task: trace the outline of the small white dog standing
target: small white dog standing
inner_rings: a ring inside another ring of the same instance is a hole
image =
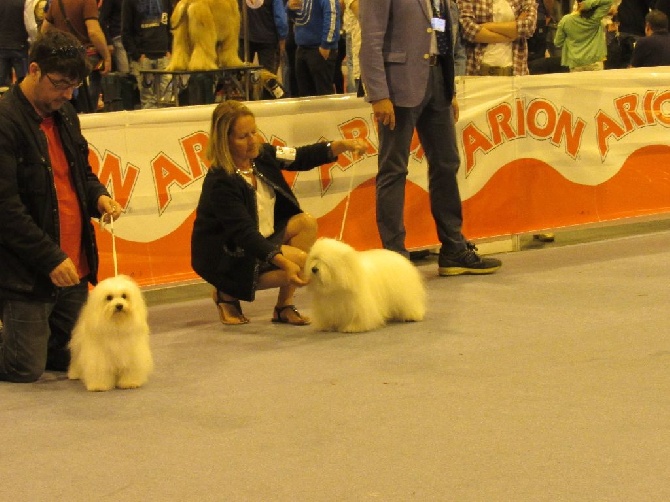
[[[333,239],[322,238],[317,240],[308,254],[304,271],[305,277],[309,278],[308,290],[312,295],[312,320],[315,328],[324,331],[359,332],[372,330],[381,327],[388,321],[419,321],[423,319],[426,311],[426,293],[421,274],[409,260],[396,252],[380,249],[357,251],[347,244]]]
[[[126,389],[141,387],[146,381],[153,368],[153,360],[150,348],[146,306],[142,293],[138,286],[130,277],[121,275],[103,280],[91,291],[74,328],[70,343],[71,361],[68,373],[68,379],[81,379],[88,391],[107,391],[115,387]]]

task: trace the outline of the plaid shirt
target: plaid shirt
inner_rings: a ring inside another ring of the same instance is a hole
[[[467,54],[466,75],[479,75],[481,60],[487,43],[478,43],[474,41],[476,35],[481,29],[481,24],[488,22],[493,22],[493,0],[457,0],[460,10],[460,23]],[[518,38],[512,42],[513,54],[513,75],[528,75],[527,56],[528,58],[527,40],[535,31],[537,15],[537,5],[535,0],[508,0],[516,18]],[[523,12],[528,13],[525,19],[520,20],[519,15]]]

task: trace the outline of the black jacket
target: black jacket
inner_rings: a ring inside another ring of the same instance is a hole
[[[0,299],[48,299],[57,291],[48,274],[67,257],[59,245],[59,218],[57,198],[46,138],[40,127],[41,119],[18,86],[16,85],[0,99]],[[63,145],[82,213],[82,242],[91,272],[89,279],[94,285],[97,279],[98,258],[94,232],[90,217],[100,217],[96,203],[101,195],[110,195],[92,171],[88,161],[88,145],[81,133],[78,116],[70,103],[66,102],[60,110],[54,113],[54,119]]]
[[[171,2],[167,0],[124,0],[122,7],[122,42],[129,58],[134,61],[139,61],[142,54],[151,59],[163,57],[171,51],[172,41],[169,20],[172,13]]]
[[[222,169],[211,168],[205,176],[195,218],[191,244],[191,261],[194,271],[218,289],[241,300],[253,301],[258,278],[258,270],[260,263],[268,261],[277,253],[277,247],[260,234],[255,190],[238,174],[229,174]],[[276,226],[287,222],[289,218],[302,212],[298,202],[283,176],[281,170],[304,171],[335,160],[325,142],[297,148],[296,160],[287,164],[276,158],[276,148],[268,144],[262,145],[260,154],[255,160],[257,177],[271,185],[276,193],[274,217]]]

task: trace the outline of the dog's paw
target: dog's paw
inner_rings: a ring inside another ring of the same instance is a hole
[[[88,383],[87,382],[86,387],[87,391],[96,392],[102,392],[111,390],[115,387],[105,384],[95,383],[96,384]]]
[[[137,382],[118,382],[116,386],[117,388],[122,389],[134,389],[139,388],[141,387],[143,383]]]

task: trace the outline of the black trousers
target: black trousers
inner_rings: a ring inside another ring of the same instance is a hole
[[[320,53],[318,47],[310,47],[298,46],[296,52],[296,76],[298,87],[298,92],[300,97],[323,95],[333,94],[335,92],[334,88],[333,79],[338,57],[338,50],[331,50],[328,59],[324,59]]]

